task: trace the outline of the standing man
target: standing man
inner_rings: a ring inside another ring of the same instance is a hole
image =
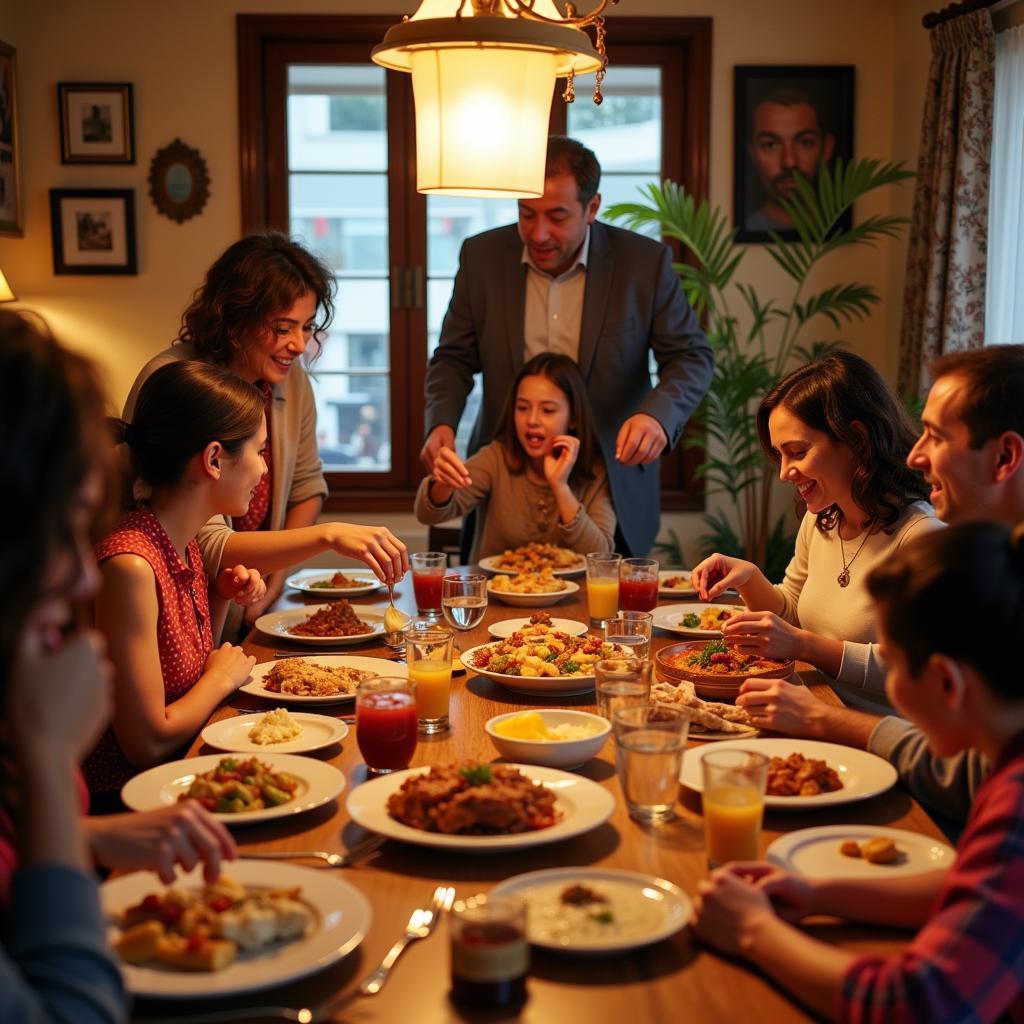
[[[835,150],[836,136],[822,124],[820,111],[811,94],[802,88],[789,86],[773,89],[754,107],[748,138],[748,156],[760,182],[764,197],[762,205],[747,216],[745,226],[749,231],[792,230],[793,223],[779,200],[790,198],[796,186],[795,171],[814,185],[822,165],[829,165]]]
[[[441,446],[451,447],[476,372],[483,373],[483,402],[469,443],[470,454],[492,439],[512,380],[525,361],[544,350],[562,353],[576,360],[587,383],[618,522],[616,545],[625,554],[646,555],[658,531],[661,513],[657,458],[677,443],[688,419],[710,385],[714,355],[682,290],[667,247],[642,235],[598,222],[600,167],[594,153],[575,140],[555,135],[549,140],[543,197],[519,202],[519,222],[465,240],[453,292],[426,380],[426,440],[420,455],[429,471]],[[652,350],[658,366],[658,385],[652,387],[647,361]]]

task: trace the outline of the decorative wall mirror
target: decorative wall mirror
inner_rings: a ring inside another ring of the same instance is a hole
[[[199,151],[188,146],[176,138],[171,144],[157,151],[152,159],[148,178],[150,195],[158,211],[168,217],[180,223],[198,214],[209,199],[209,178],[206,163]]]

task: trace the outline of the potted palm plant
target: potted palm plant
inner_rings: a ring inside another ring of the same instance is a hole
[[[780,579],[792,553],[794,537],[784,513],[772,521],[772,495],[775,473],[760,449],[754,418],[757,403],[787,371],[842,344],[842,338],[824,338],[822,328],[826,323],[838,333],[846,323],[867,317],[880,298],[875,286],[860,282],[836,283],[811,293],[807,282],[820,263],[840,249],[874,244],[883,236],[898,236],[907,218],[884,215],[869,216],[850,228],[840,228],[841,217],[855,202],[877,189],[913,176],[902,164],[863,159],[821,170],[815,185],[797,175],[797,187],[783,204],[792,219],[796,237],[789,240],[774,232],[764,248],[793,284],[788,297],[764,300],[749,283],[735,280],[747,250],[737,245],[725,213],[705,200],[699,203],[676,183],[651,184],[640,190],[647,202],[614,204],[606,215],[638,231],[654,225],[662,236],[679,240],[692,261],[674,264],[690,303],[701,317],[717,355],[713,381],[700,410],[702,428],[684,441],[704,454],[697,474],[705,480],[707,493],[726,493],[732,501],[730,509],[703,517],[709,530],[701,539],[702,548],[748,558],[763,568],[770,579]]]

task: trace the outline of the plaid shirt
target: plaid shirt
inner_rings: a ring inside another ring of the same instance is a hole
[[[977,792],[956,857],[930,917],[903,955],[887,958],[866,956],[857,959],[846,974],[837,1005],[837,1019],[863,1024],[982,1022],[1005,1020],[1024,1022],[1024,733],[1010,742],[996,770]]]

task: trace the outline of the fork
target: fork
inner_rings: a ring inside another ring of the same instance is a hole
[[[393,966],[407,946],[414,940],[428,937],[436,926],[442,914],[451,909],[455,894],[455,888],[448,886],[438,886],[435,890],[429,907],[414,910],[408,921],[404,934],[390,949],[379,966],[359,983],[358,990],[365,995],[375,995],[382,989]]]
[[[253,852],[242,850],[243,859],[285,860],[290,859],[321,859],[330,867],[335,868],[349,867],[354,863],[365,858],[380,848],[386,840],[385,836],[375,835],[358,843],[344,854],[331,853],[326,851],[275,851]]]

